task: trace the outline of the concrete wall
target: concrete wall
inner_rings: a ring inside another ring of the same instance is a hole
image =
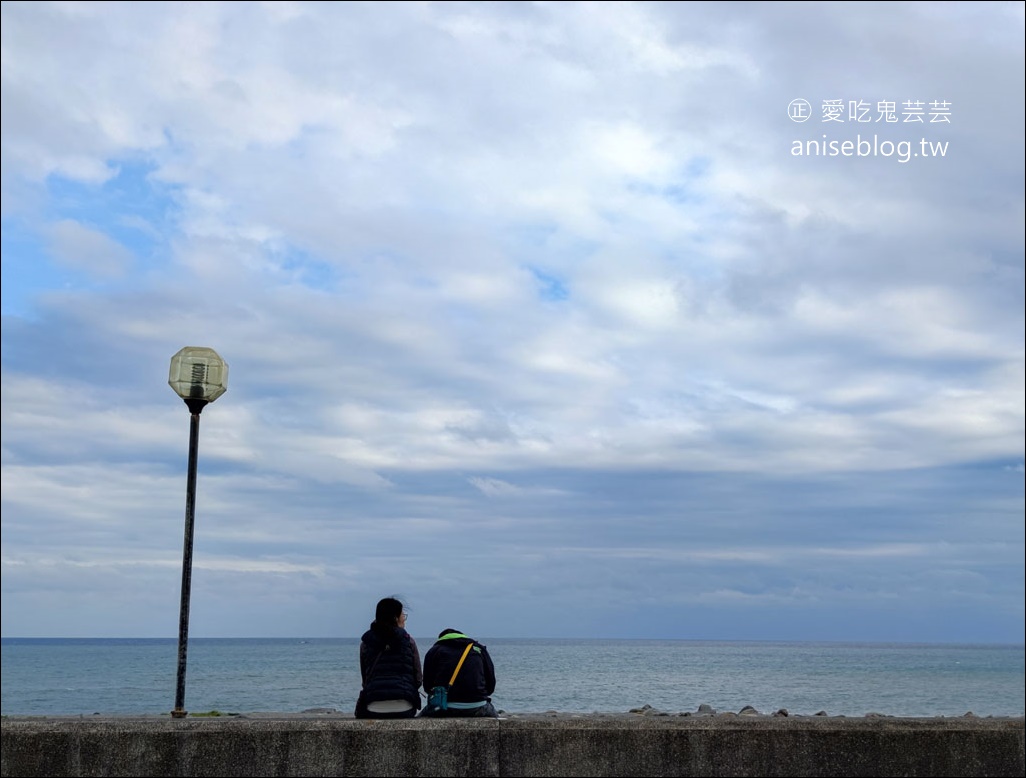
[[[359,721],[350,717],[258,714],[248,716],[174,719],[167,717],[5,717],[2,721],[1,776],[874,776],[1024,776],[1024,719],[937,718],[933,719],[813,717],[602,717],[544,716],[490,720]]]

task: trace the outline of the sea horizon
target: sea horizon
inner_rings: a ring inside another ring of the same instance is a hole
[[[559,641],[642,641],[705,643],[736,643],[850,645],[963,646],[1019,647],[1026,650],[1026,641],[992,641],[882,640],[818,639],[766,638],[686,638],[664,637],[591,637],[567,636],[513,636],[491,635],[478,638],[483,642],[489,640],[513,641],[517,640],[532,641],[544,640]],[[197,635],[188,637],[188,641],[199,640],[255,640],[262,641],[285,640],[359,640],[362,635],[307,635],[303,634],[284,636]],[[131,640],[178,641],[178,636],[142,636],[136,635],[94,636],[0,635],[0,641],[19,640]],[[418,643],[435,640],[437,636],[423,636],[411,633]]]
[[[482,638],[496,665],[497,684],[492,703],[508,713],[555,711],[563,713],[624,712],[646,706],[671,714],[697,712],[700,706],[735,713],[749,706],[766,715],[784,710],[791,715],[885,715],[919,717],[954,716],[1022,716],[1026,707],[1026,645],[1018,644],[804,641],[729,641],[640,638]],[[177,672],[178,638],[3,637],[2,711],[3,715],[156,714],[171,711]],[[359,638],[273,637],[189,637],[186,664],[186,708],[193,711],[254,712],[352,711],[360,686],[358,655]],[[422,658],[433,639],[415,636]]]

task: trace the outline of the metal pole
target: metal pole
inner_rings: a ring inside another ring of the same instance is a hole
[[[190,603],[195,500],[197,474],[198,442],[200,414],[207,401],[191,399],[185,399],[191,413],[185,521],[185,526],[178,649],[177,680],[174,710],[170,714],[175,718],[184,718],[187,714],[184,705]]]

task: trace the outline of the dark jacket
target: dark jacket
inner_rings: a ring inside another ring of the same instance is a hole
[[[448,693],[448,699],[453,702],[477,702],[490,699],[495,690],[496,682],[494,666],[486,646],[460,633],[450,633],[438,639],[428,651],[424,659],[424,688],[428,695],[434,686],[447,686],[468,642],[473,646]]]
[[[362,636],[360,650],[360,661],[362,680],[361,700],[364,704],[377,701],[404,699],[418,710],[422,707],[419,687],[423,677],[419,653],[414,639],[403,628],[395,627],[389,639],[385,640],[375,631],[369,630]]]

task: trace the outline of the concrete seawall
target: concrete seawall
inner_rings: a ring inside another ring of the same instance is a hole
[[[951,776],[1024,776],[1024,718],[764,717],[723,716],[681,717],[539,715],[495,720],[438,720],[360,721],[348,716],[256,714],[226,717],[3,717],[0,776]]]

